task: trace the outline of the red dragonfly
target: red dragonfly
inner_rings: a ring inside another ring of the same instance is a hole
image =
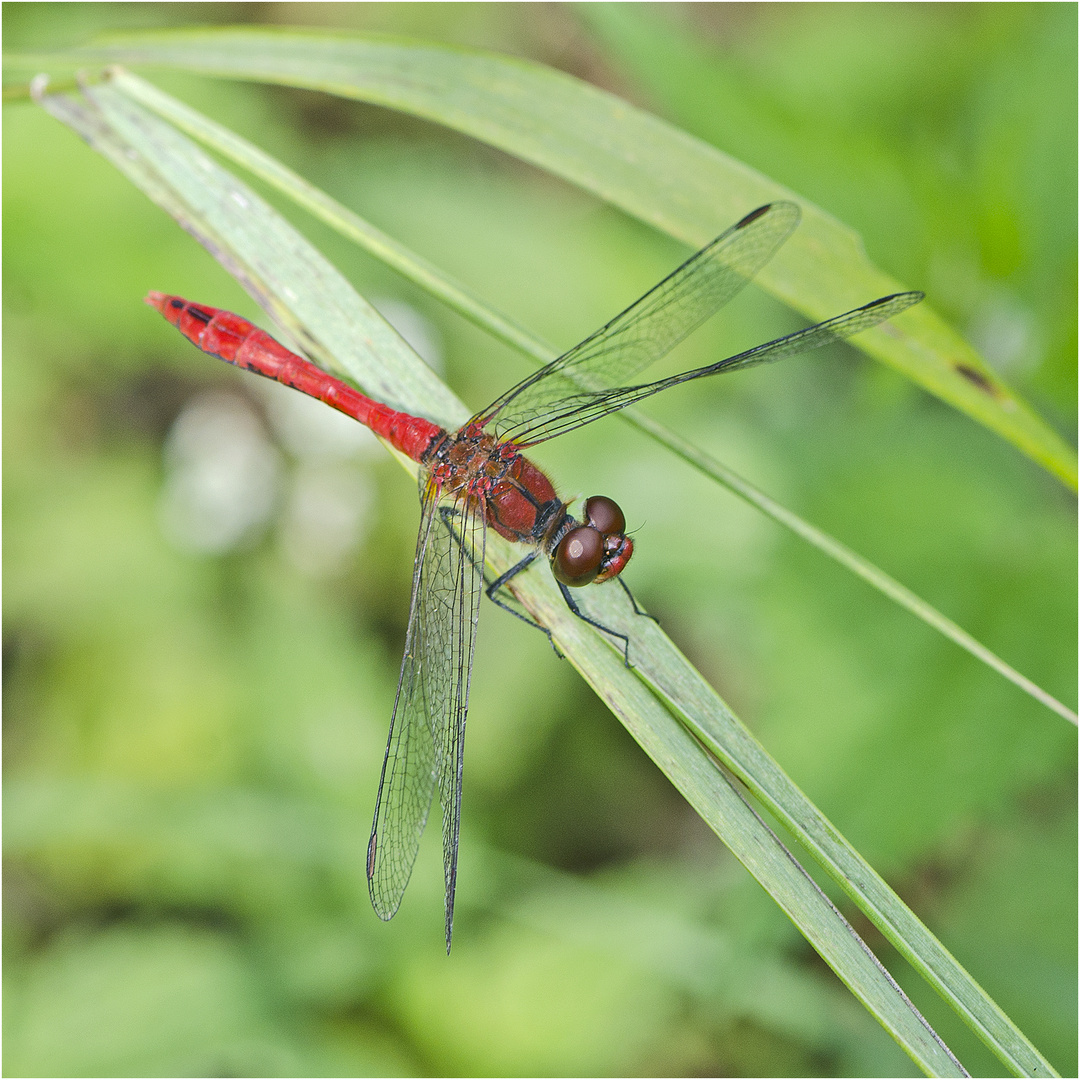
[[[354,418],[420,464],[421,514],[405,648],[367,856],[367,874],[373,907],[384,921],[395,915],[408,882],[437,785],[442,807],[446,943],[450,949],[456,881],[464,739],[475,635],[482,593],[534,626],[539,625],[506,602],[508,584],[543,552],[571,612],[620,641],[629,665],[629,639],[585,616],[568,589],[618,578],[634,551],[622,511],[613,500],[597,495],[585,501],[582,522],[573,518],[546,476],[521,451],[597,420],[667,388],[708,375],[737,370],[800,353],[849,337],[891,318],[924,298],[921,292],[898,293],[703,367],[649,383],[626,385],[627,380],[664,355],[738,293],[789,236],[801,216],[793,202],[775,202],[752,211],[590,337],[496,399],[455,432],[374,401],[292,352],[238,315],[153,291],[146,299],[199,348],[219,358],[302,391]],[[490,583],[482,575],[487,528],[530,549],[514,567]]]

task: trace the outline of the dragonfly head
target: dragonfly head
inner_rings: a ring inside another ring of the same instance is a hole
[[[603,496],[594,496],[586,500],[584,508],[585,522],[570,529],[560,540],[554,549],[551,558],[553,574],[560,583],[573,587],[579,587],[594,582],[601,583],[617,576],[626,565],[632,555],[633,541],[625,535],[625,518],[619,506],[612,500]]]

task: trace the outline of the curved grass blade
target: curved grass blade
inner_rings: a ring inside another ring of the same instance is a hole
[[[795,199],[803,209],[803,225],[783,253],[758,276],[759,284],[815,322],[864,302],[865,297],[900,292],[907,288],[876,268],[867,258],[858,235],[819,208],[715,148],[589,84],[535,63],[450,46],[343,34],[245,28],[128,33],[67,54],[66,63],[98,61],[173,67],[218,77],[248,79],[321,90],[411,113],[477,138],[573,182],[697,249],[755,206],[780,199]],[[1076,452],[1001,381],[974,350],[924,302],[897,322],[868,333],[863,349],[1008,440],[1076,491]]]
[[[551,629],[564,651],[688,800],[778,902],[835,971],[926,1073],[963,1076],[963,1070],[858,937],[756,814],[703,746],[703,739],[729,754],[745,784],[774,800],[784,819],[813,845],[819,836],[844,850],[852,870],[843,884],[874,917],[882,905],[863,896],[866,882],[881,881],[791,783],[775,785],[782,772],[749,736],[658,629],[640,618],[632,626],[635,657],[649,656],[648,670],[628,671],[612,648],[568,613],[547,575],[532,574],[522,583],[521,599]],[[342,365],[366,388],[391,382],[395,400],[429,415],[464,418],[466,411],[441,385],[429,386],[421,363],[391,334],[385,364],[379,350],[355,345],[356,336],[371,341],[385,333],[378,320],[330,265],[258,198],[177,133],[108,86],[87,92],[87,102],[43,96],[43,105],[70,125],[211,249],[306,346],[322,355],[341,355]],[[920,950],[917,965],[1009,1066],[1024,1075],[1053,1075],[1053,1071],[1019,1031],[882,882],[893,920],[882,928],[909,951]],[[611,592],[598,603],[613,626],[628,613],[618,610],[619,593]],[[505,546],[492,544],[493,566],[509,566]],[[835,877],[839,870],[818,842],[814,853]],[[671,708],[648,689],[640,674],[671,700]]]
[[[114,74],[113,85],[208,146],[220,152],[294,200],[325,223],[353,241],[487,331],[544,365],[556,357],[557,351],[475,296],[469,289],[382,232],[258,148],[134,75],[121,71]],[[652,419],[630,408],[619,415],[710,477],[862,578],[871,586],[918,617],[1063,718],[1077,725],[1077,714],[993,653],[975,638],[900,583],[832,537],[803,520],[718,461]]]

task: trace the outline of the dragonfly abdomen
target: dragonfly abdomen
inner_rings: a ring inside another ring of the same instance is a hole
[[[190,302],[179,297],[151,291],[145,301],[156,308],[198,348],[236,366],[274,380],[318,399],[363,424],[414,460],[419,461],[434,441],[445,434],[445,430],[428,420],[395,410],[371,399],[285,347],[243,317],[227,311]]]

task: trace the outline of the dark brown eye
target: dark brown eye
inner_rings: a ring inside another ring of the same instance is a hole
[[[580,526],[567,534],[559,544],[552,562],[553,573],[557,580],[566,585],[576,587],[587,585],[596,578],[604,552],[604,540],[600,533],[592,526]]]
[[[625,516],[616,502],[606,496],[593,496],[586,500],[584,507],[584,511],[588,524],[606,536],[613,533],[623,533],[625,529]]]

